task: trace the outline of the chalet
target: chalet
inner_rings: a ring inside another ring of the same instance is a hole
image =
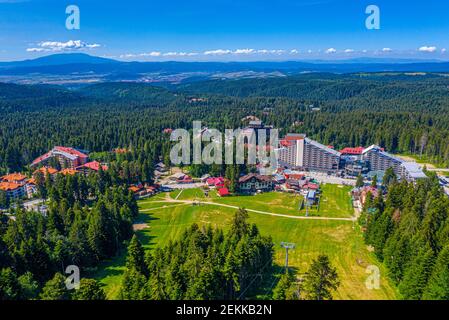
[[[271,177],[269,176],[260,175],[252,173],[244,176],[239,179],[238,185],[240,192],[245,193],[265,192],[274,190],[274,183]]]
[[[128,190],[132,192],[134,195],[134,197],[138,199],[154,195],[157,191],[158,190],[158,186],[155,185],[153,186],[139,184],[137,185],[133,185],[128,188]]]

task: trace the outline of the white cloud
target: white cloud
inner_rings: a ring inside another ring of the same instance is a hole
[[[347,49],[343,52],[348,53],[352,53],[355,51],[352,49]]]
[[[151,53],[150,51],[149,56],[154,57],[159,57],[161,54],[161,52],[155,51],[152,52]]]
[[[29,52],[49,52],[68,51],[88,49],[92,49],[100,47],[100,45],[95,43],[92,44],[84,42],[80,40],[70,40],[66,42],[48,41],[40,42],[37,47],[27,48],[26,51]]]
[[[383,47],[382,52],[389,53],[387,52],[391,52],[394,51],[390,48],[384,48]]]
[[[332,54],[337,52],[338,51],[334,48],[330,48],[326,50],[327,55],[328,54]]]
[[[299,51],[296,49],[292,49],[290,52],[290,54],[299,54]]]
[[[445,49],[444,47],[441,51],[442,53],[446,53],[447,51],[446,47]]]
[[[437,47],[433,46],[423,46],[419,48],[418,51],[423,52],[432,53],[436,51],[437,49]]]
[[[251,54],[255,53],[255,50],[253,49],[238,49],[234,51],[233,54]]]
[[[198,55],[197,53],[191,52],[166,52],[168,53],[164,53],[163,56],[176,57],[194,56]]]
[[[229,50],[217,49],[219,50],[214,50],[206,51],[205,50],[204,55],[225,55],[233,53],[231,52],[233,51]]]

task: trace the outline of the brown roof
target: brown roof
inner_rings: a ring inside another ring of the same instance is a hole
[[[270,176],[266,176],[253,173],[246,175],[242,177],[239,179],[239,183],[243,183],[248,181],[253,178],[255,178],[260,181],[264,182],[268,182],[273,180],[272,179]]]

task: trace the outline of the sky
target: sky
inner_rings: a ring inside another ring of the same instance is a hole
[[[443,0],[278,0],[121,0],[0,0],[0,61],[31,59],[54,53],[79,52],[121,60],[138,61],[252,61],[275,60],[332,60],[365,57],[449,60],[449,1]],[[70,30],[66,28],[66,8],[70,5],[76,5],[80,12],[80,29]],[[368,15],[365,9],[374,4],[379,10],[379,29],[369,29],[365,26]]]

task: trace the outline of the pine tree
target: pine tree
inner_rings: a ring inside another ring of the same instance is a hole
[[[304,281],[305,300],[332,300],[332,291],[334,291],[338,288],[339,284],[338,276],[335,268],[331,264],[328,257],[325,255],[320,255],[317,259],[313,261],[308,271],[305,276]]]
[[[5,300],[17,300],[21,298],[21,291],[20,284],[18,280],[15,272],[9,268],[0,270],[0,301]]]
[[[126,266],[129,270],[133,268],[138,272],[145,275],[147,274],[147,268],[145,262],[145,253],[143,248],[141,244],[136,235],[135,234],[132,238],[128,247],[128,254],[126,260]]]
[[[21,298],[25,300],[29,300],[37,298],[39,291],[39,286],[38,282],[33,279],[33,274],[30,272],[28,272],[18,278],[18,280],[21,290]]]
[[[449,244],[439,253],[436,263],[429,280],[426,288],[423,295],[423,299],[430,300],[449,300]]]
[[[105,300],[106,298],[105,293],[101,286],[96,280],[92,279],[81,279],[80,284],[80,286],[78,290],[76,290],[72,297],[73,300]]]
[[[404,299],[409,300],[417,300],[421,299],[424,290],[427,284],[429,278],[432,271],[434,260],[434,254],[432,250],[428,244],[420,249],[417,256],[413,260],[409,268],[408,267],[403,279],[399,286],[399,289]]]
[[[292,273],[284,273],[286,274],[282,274],[276,286],[273,291],[273,299],[276,300],[298,300],[299,298],[299,291],[295,282],[296,279]]]
[[[66,287],[65,278],[61,273],[56,273],[54,277],[45,284],[40,295],[40,299],[45,300],[70,300],[70,294]]]
[[[357,178],[356,185],[357,188],[363,187],[364,185],[364,179],[362,175],[360,173]]]

